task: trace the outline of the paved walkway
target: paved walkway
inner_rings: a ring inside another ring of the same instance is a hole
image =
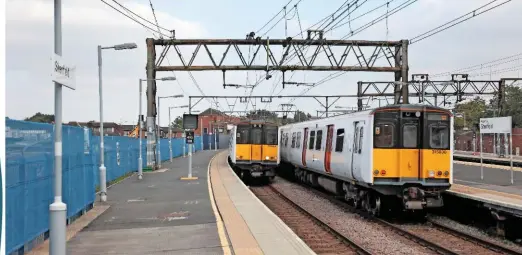
[[[176,158],[173,163],[165,162],[161,165],[166,171],[159,170],[152,173],[145,173],[143,180],[139,181],[135,175],[108,189],[108,197],[109,209],[80,232],[68,242],[68,254],[218,254],[223,254],[223,250],[219,236],[215,217],[210,200],[207,182],[207,171],[210,160],[215,155],[215,151],[203,151],[196,153],[193,157],[193,174],[200,179],[191,181],[180,180],[181,177],[187,175],[188,158]]]

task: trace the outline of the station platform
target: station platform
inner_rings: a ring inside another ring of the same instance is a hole
[[[499,157],[498,155],[491,153],[482,153],[483,163],[487,163],[498,164],[508,165],[510,164],[510,160],[509,155],[505,155],[505,157]],[[480,162],[480,152],[464,151],[454,151],[453,156],[454,156],[454,160],[462,160],[469,161]],[[513,162],[514,166],[522,166],[522,156],[519,156],[513,155]]]
[[[210,174],[211,185],[218,210],[224,223],[234,254],[273,254],[298,255],[315,254],[286,224],[261,202],[237,176],[233,171],[228,164],[228,151],[223,151],[217,155],[211,163]]]
[[[479,203],[484,207],[500,212],[504,212],[517,217],[522,217],[522,168],[518,167],[513,167],[513,184],[511,184],[511,174],[510,167],[505,165],[483,164],[483,178],[481,178],[480,163],[474,162],[455,162],[453,167],[454,177],[453,179],[454,183],[447,194],[458,197],[473,200]]]
[[[135,174],[114,185],[108,189],[108,201],[102,204],[98,202],[94,208],[67,227],[67,254],[228,254],[315,254],[305,243],[260,201],[250,191],[237,177],[228,165],[227,159],[228,151],[201,151],[193,155],[193,174],[198,180],[180,180],[188,173],[188,158],[176,158],[171,162],[162,162],[162,169],[152,172],[145,172],[142,180],[138,180]],[[48,254],[48,241],[32,250],[29,254],[34,255]]]

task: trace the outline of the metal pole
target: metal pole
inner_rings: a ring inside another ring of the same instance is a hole
[[[170,162],[173,162],[173,158],[172,143],[172,138],[171,121],[171,109],[169,106],[169,125],[168,123],[169,131],[169,146],[170,158]]]
[[[214,150],[217,151],[217,130],[214,126]]]
[[[182,137],[184,138],[183,141],[183,157],[186,157],[186,144],[187,146],[186,141],[186,135],[183,133]]]
[[[510,152],[510,162],[511,178],[511,184],[514,184],[514,178],[513,167],[513,163],[512,146],[512,138],[513,132],[512,134],[512,130],[511,128],[510,135],[510,147],[509,145]]]
[[[212,150],[211,138],[209,135],[208,140],[209,146],[209,150]],[[208,127],[208,134],[210,134],[211,128],[211,123],[209,120]]]
[[[189,144],[189,148],[188,155],[189,159],[188,166],[189,169],[188,174],[188,178],[192,178],[192,144]]]
[[[62,85],[55,82],[55,125],[54,129],[55,135],[54,140],[55,144],[54,161],[54,170],[55,174],[54,183],[54,202],[49,206],[50,214],[50,240],[49,253],[52,255],[66,255],[66,217],[67,205],[62,202]],[[55,54],[62,56],[61,6],[61,0],[54,0],[54,46]]]
[[[138,178],[140,181],[143,177],[143,172],[142,167],[143,169],[142,149],[143,126],[142,119],[142,79],[139,79],[139,128],[139,134],[138,132],[139,138],[139,145],[138,172]]]
[[[158,147],[157,160],[158,168],[161,168],[161,132],[160,115],[160,97],[158,97],[158,113],[157,117],[158,121],[158,136],[157,141],[158,139]]]
[[[99,82],[99,88],[100,122],[100,165],[99,169],[100,181],[100,197],[102,202],[105,202],[107,200],[106,179],[106,168],[104,164],[104,139],[103,106],[102,73],[102,47],[98,45],[98,60]]]
[[[481,174],[481,179],[482,181],[484,177],[483,174],[483,157],[482,153],[483,149],[482,140],[483,142],[483,135],[481,131],[480,136],[480,158]]]
[[[202,118],[200,118],[200,128],[201,144],[201,149],[203,152],[204,148],[203,133],[203,131]],[[189,114],[190,112],[190,107],[189,109]],[[199,116],[201,117],[203,116]]]

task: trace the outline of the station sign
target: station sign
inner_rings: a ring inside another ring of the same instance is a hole
[[[194,142],[194,131],[185,131],[185,139],[187,144],[193,144]]]
[[[183,117],[183,129],[194,130],[198,128],[198,115],[192,114],[184,114]]]
[[[61,56],[57,55],[58,54],[53,54],[52,59],[52,73],[51,71],[52,81],[74,90],[76,89],[76,67],[73,65],[64,61]]]
[[[511,133],[512,125],[512,118],[513,117],[510,116],[506,117],[484,118],[480,118],[479,129],[480,127],[480,133]]]

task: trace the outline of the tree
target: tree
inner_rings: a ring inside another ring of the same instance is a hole
[[[295,122],[301,122],[309,120],[311,116],[309,115],[311,114],[307,114],[302,111],[298,110],[295,112],[294,121]]]
[[[37,112],[37,113],[30,117],[23,119],[26,121],[36,122],[47,123],[53,123],[54,121],[54,115],[50,114],[43,114],[39,112]]]
[[[461,129],[465,127],[470,129],[478,124],[481,117],[484,117],[487,113],[486,108],[487,110],[487,105],[485,100],[479,97],[475,97],[475,98],[471,100],[464,103],[460,103],[456,105],[455,110],[455,129]]]
[[[491,109],[486,117],[493,117],[493,113],[496,116],[512,116],[512,123],[514,127],[522,127],[522,89],[516,86],[510,85],[505,86],[505,97],[502,103],[502,111],[499,115],[498,110],[498,97],[496,96],[490,101]]]
[[[249,112],[246,116],[247,118],[252,119],[263,119],[275,121],[278,119],[277,113],[272,112],[264,109],[260,109],[258,110],[254,110]]]
[[[183,117],[179,116],[177,117],[176,117],[174,121],[171,123],[171,127],[173,128],[177,128],[182,129],[183,127]]]

